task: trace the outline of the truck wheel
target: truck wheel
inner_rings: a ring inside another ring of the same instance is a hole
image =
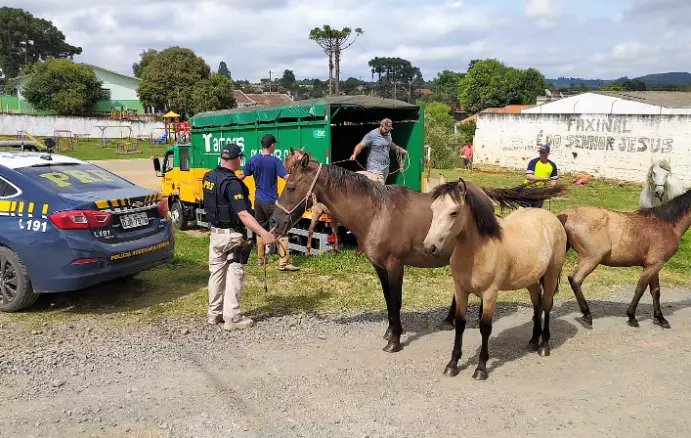
[[[188,219],[185,217],[184,210],[179,200],[175,200],[172,205],[170,211],[174,226],[178,230],[188,230]]]
[[[0,311],[5,312],[14,312],[28,307],[35,303],[39,295],[34,292],[32,286],[24,265],[21,261],[16,253],[8,248],[0,246]]]

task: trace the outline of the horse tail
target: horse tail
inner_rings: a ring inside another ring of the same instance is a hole
[[[564,228],[565,232],[567,232],[567,240],[566,244],[565,253],[568,253],[569,249],[571,248],[571,246],[568,239],[568,233],[566,229],[566,222],[568,217],[567,214],[563,213],[556,216],[558,217]]]

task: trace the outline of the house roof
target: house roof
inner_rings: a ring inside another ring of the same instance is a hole
[[[261,106],[272,105],[278,105],[292,102],[293,100],[286,94],[276,93],[247,94],[239,90],[234,90],[233,94],[239,107],[240,103],[247,105],[257,105]]]
[[[619,91],[613,92],[597,91],[593,91],[593,93],[614,97],[647,104],[668,108],[691,108],[691,92],[667,91]]]
[[[502,107],[492,107],[484,109],[479,113],[520,113],[522,109],[529,108],[535,105],[525,105],[513,104]],[[471,121],[476,121],[478,113],[477,113],[458,122],[457,123],[458,125],[467,123]]]
[[[94,69],[96,69],[111,73],[112,74],[131,79],[138,81],[141,81],[141,79],[134,76],[127,75],[117,72],[101,67],[94,65],[86,63],[79,63],[79,64],[88,66]],[[27,78],[33,76],[33,72],[29,74],[18,76],[14,79],[18,79]]]

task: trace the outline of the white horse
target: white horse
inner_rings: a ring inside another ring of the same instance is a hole
[[[653,163],[648,170],[646,182],[639,196],[639,208],[650,208],[658,206],[678,196],[682,195],[685,191],[682,183],[680,179],[671,173],[671,167],[668,161],[663,159]]]

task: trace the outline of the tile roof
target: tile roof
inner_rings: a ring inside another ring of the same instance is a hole
[[[233,93],[239,108],[241,106],[255,106],[274,105],[288,103],[294,101],[287,94],[277,93],[272,93],[250,94],[245,93],[240,90],[234,90]]]
[[[596,91],[592,91],[595,93],[624,99],[668,108],[691,108],[691,92],[669,91],[618,91],[614,92]]]
[[[486,113],[520,113],[522,109],[529,108],[535,105],[525,105],[514,104],[503,107],[493,107],[487,108],[479,112]],[[476,121],[477,117],[477,113],[458,122],[457,124],[463,124],[467,123],[471,121]]]

